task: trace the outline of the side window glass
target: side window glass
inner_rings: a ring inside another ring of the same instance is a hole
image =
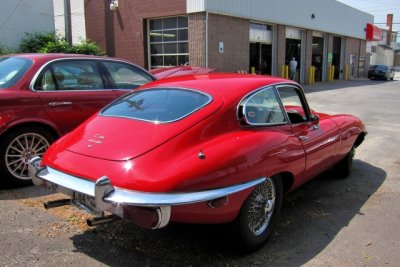
[[[56,90],[56,85],[51,71],[48,67],[39,77],[35,84],[35,90],[39,90],[50,91]]]
[[[287,122],[276,95],[274,90],[272,87],[257,92],[244,100],[242,105],[243,107],[243,116],[247,124],[254,125],[282,124]]]
[[[140,69],[130,65],[124,63],[107,61],[102,61],[107,70],[110,74],[115,84],[118,89],[133,89],[138,87],[153,80],[152,76],[148,74]]]
[[[105,89],[105,87],[96,63],[93,61],[79,60],[73,60],[69,61],[59,62],[53,64],[52,67],[54,72],[54,76],[56,80],[59,90],[86,90]]]
[[[285,110],[287,114],[289,119],[292,124],[299,123],[307,121],[307,119],[306,112],[301,100],[301,96],[299,94],[298,90],[292,87],[287,86],[277,87],[277,89],[280,97]]]

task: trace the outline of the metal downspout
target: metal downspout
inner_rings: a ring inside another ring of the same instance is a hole
[[[208,68],[208,17],[209,13],[207,12],[206,11],[205,32],[205,67]]]

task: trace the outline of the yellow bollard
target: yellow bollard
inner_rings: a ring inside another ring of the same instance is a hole
[[[255,67],[251,67],[251,74],[256,74],[255,69]]]
[[[344,76],[345,80],[348,80],[348,66],[346,63],[345,68],[345,78]]]
[[[281,78],[285,78],[285,67],[283,64],[281,67]]]
[[[310,66],[309,75],[309,84],[314,84],[315,82],[315,69],[317,69],[313,66]]]
[[[335,67],[336,66],[332,65],[331,81],[334,82],[334,79]]]
[[[332,82],[331,78],[332,76],[332,66],[330,63],[328,70],[328,82]]]

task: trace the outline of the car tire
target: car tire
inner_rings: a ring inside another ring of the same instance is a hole
[[[248,252],[256,250],[264,244],[271,235],[278,220],[282,204],[283,189],[281,177],[279,176],[275,176],[258,185],[247,198],[242,206],[242,207],[238,216],[232,224],[230,236],[233,238],[234,244],[236,249],[241,252]]]
[[[346,178],[351,174],[352,168],[353,160],[355,153],[355,146],[353,146],[350,151],[346,154],[345,158],[344,158],[334,166],[334,168],[337,174],[340,178]]]
[[[1,137],[0,148],[0,183],[7,186],[25,186],[33,184],[28,174],[27,167],[28,161],[35,156],[42,156],[51,143],[56,139],[45,129],[38,127],[22,127],[8,133]]]

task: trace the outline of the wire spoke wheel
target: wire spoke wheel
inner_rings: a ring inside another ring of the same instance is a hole
[[[16,137],[11,141],[6,149],[5,158],[6,167],[11,174],[15,177],[19,179],[25,180],[29,180],[30,178],[28,174],[28,164],[30,159],[36,156],[42,156],[50,144],[48,140],[43,136],[39,134],[35,133],[24,133]]]
[[[273,214],[275,205],[276,193],[274,185],[271,179],[267,179],[264,183],[260,184],[254,191],[251,197],[250,202],[248,213],[248,226],[251,233],[255,235],[259,235],[265,231],[268,226]]]
[[[278,174],[271,177],[266,177],[266,180],[262,183],[256,186],[244,202],[242,206],[239,214],[233,223],[230,234],[231,234],[236,249],[242,252],[254,251],[265,243],[271,235],[278,220],[282,204],[283,188],[281,176]]]

